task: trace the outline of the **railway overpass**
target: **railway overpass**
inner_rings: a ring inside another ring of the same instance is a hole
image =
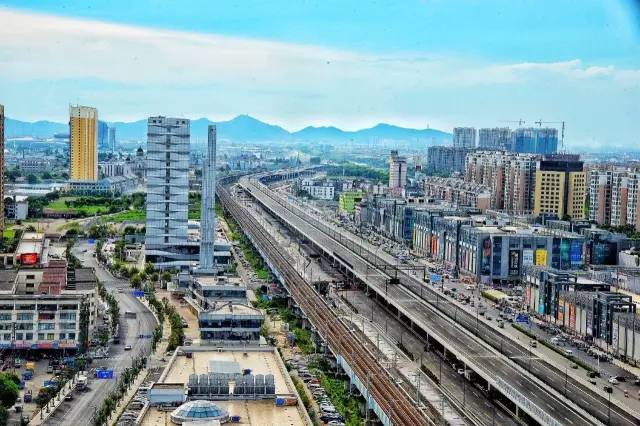
[[[272,235],[268,234],[255,218],[237,202],[221,182],[217,187],[217,193],[224,209],[231,214],[243,231],[250,239],[263,256],[271,268],[285,286],[316,331],[324,340],[336,358],[365,398],[368,405],[385,425],[434,425],[441,422],[440,414],[435,408],[417,401],[395,382],[390,374],[377,360],[377,355],[368,348],[355,344],[356,338],[351,331],[331,310],[317,291],[297,273],[288,254],[282,250]]]
[[[512,341],[449,301],[414,277],[399,270],[397,284],[390,285],[389,274],[383,272],[381,265],[392,266],[397,262],[387,254],[374,252],[356,237],[344,234],[314,217],[267,188],[261,181],[281,180],[288,177],[279,175],[264,175],[259,179],[248,177],[240,178],[240,183],[252,197],[287,225],[309,240],[326,256],[331,258],[375,293],[377,298],[396,311],[399,318],[425,337],[425,341],[436,341],[447,351],[452,353],[486,381],[492,388],[514,403],[516,414],[523,412],[530,418],[541,424],[609,424],[631,425],[640,424],[636,414],[627,412],[621,407],[609,405],[608,401],[541,359],[532,357],[527,347],[517,342]]]

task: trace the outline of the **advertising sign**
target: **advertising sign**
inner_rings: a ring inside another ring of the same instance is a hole
[[[592,336],[593,334],[593,311],[589,310],[586,313],[586,334]]]
[[[616,349],[618,348],[618,329],[619,325],[614,323],[612,329],[612,343],[611,341],[612,346]]]
[[[490,275],[491,271],[490,267],[491,247],[491,239],[488,237],[482,241],[481,250],[481,268],[480,275]]]
[[[576,326],[576,308],[574,304],[570,304],[569,307],[569,328],[573,330],[575,330]]]
[[[560,245],[560,255],[561,269],[565,269],[569,268],[570,264],[570,257],[569,253],[570,249],[570,244],[569,240],[563,239],[562,238]]]
[[[580,265],[583,263],[582,252],[582,241],[578,240],[572,240],[571,242],[570,255],[570,260],[572,265]]]
[[[547,250],[545,249],[537,249],[535,253],[535,265],[540,266],[546,266],[547,264]]]
[[[512,276],[516,276],[520,274],[520,254],[519,250],[510,250],[509,253],[509,275]]]
[[[22,253],[20,256],[20,263],[23,265],[33,265],[37,263],[38,258],[38,254],[36,253]]]
[[[564,324],[564,314],[565,304],[564,297],[560,297],[559,300],[558,306],[557,319],[559,323]]]
[[[529,266],[534,265],[534,255],[533,250],[529,249],[524,249],[522,252],[522,265],[525,266]]]

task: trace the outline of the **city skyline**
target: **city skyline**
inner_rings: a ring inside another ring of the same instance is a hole
[[[5,41],[0,49],[0,87],[10,117],[23,120],[64,120],[65,104],[76,103],[95,105],[109,121],[129,121],[153,114],[161,104],[168,115],[194,118],[203,116],[227,119],[244,113],[294,131],[309,125],[331,125],[349,130],[369,127],[381,122],[419,129],[429,127],[450,132],[454,126],[497,127],[518,119],[567,122],[566,147],[594,148],[604,145],[619,148],[637,145],[640,81],[638,14],[630,2],[585,2],[579,14],[563,1],[552,10],[526,2],[518,6],[496,1],[492,7],[481,8],[471,2],[460,2],[461,7],[446,11],[442,2],[415,2],[397,9],[383,2],[369,10],[354,5],[344,8],[315,3],[281,9],[283,17],[267,22],[275,13],[257,5],[254,11],[223,4],[211,24],[197,17],[198,5],[187,11],[166,5],[136,5],[124,18],[117,15],[118,3],[99,7],[77,2],[8,2],[0,9],[1,35]],[[93,53],[69,62],[63,52],[84,50]],[[527,17],[534,23],[528,32],[511,31]],[[386,37],[374,33],[365,41],[363,33],[377,26]],[[418,17],[430,25],[431,33],[419,26]],[[357,25],[347,28],[345,17],[351,17]],[[333,24],[313,35],[313,30],[329,22]],[[447,31],[447,25],[459,25],[459,31]],[[329,29],[337,26],[342,30],[334,35]],[[258,20],[253,28],[250,17]]]

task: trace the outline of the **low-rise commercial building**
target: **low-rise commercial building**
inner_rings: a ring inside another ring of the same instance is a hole
[[[83,269],[67,270],[66,260],[50,261],[48,266],[28,267],[0,271],[0,348],[27,349],[76,349],[80,347],[82,335],[90,336],[96,326],[97,310],[97,280],[92,269]],[[86,312],[86,322],[82,319]]]
[[[260,310],[244,304],[236,304],[232,302],[219,303],[200,313],[198,319],[200,330],[201,341],[204,343],[211,343],[223,341],[228,342],[258,342],[260,339],[260,329],[264,321],[264,316]]]
[[[445,201],[453,205],[459,206],[474,207],[482,211],[489,209],[491,205],[491,199],[492,195],[490,189],[484,185],[471,183],[458,178],[447,178],[432,176],[427,176],[422,181],[422,187],[426,196]]]

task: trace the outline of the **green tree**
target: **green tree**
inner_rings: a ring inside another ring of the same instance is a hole
[[[27,182],[30,184],[35,184],[39,182],[39,180],[37,176],[34,174],[32,173],[27,176]]]
[[[171,273],[167,271],[166,271],[161,274],[161,280],[166,283],[170,281],[171,279]]]
[[[139,274],[136,274],[131,277],[131,283],[132,287],[136,288],[140,288],[142,281],[142,280]]]
[[[12,376],[5,373],[0,373],[0,404],[2,407],[9,408],[14,405],[19,394],[19,388]]]
[[[149,262],[147,262],[144,267],[144,272],[148,274],[152,274],[153,273],[155,269],[153,264]]]

